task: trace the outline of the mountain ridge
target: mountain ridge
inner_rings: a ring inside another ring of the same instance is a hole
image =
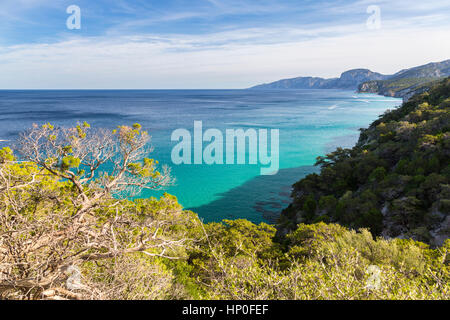
[[[450,76],[450,60],[446,60],[438,63],[432,63],[408,69],[404,69],[398,72],[387,79],[383,80],[372,80],[361,83],[358,87],[358,92],[365,93],[374,93],[386,96],[403,98],[406,102],[408,99],[416,94],[422,93],[428,90],[440,79]]]
[[[388,78],[389,76],[374,72],[368,69],[357,68],[359,69],[353,69],[343,72],[339,78],[329,78],[313,77],[309,76],[305,77],[298,77],[286,79],[282,79],[271,83],[263,84],[252,87],[249,89],[309,89],[307,88],[316,89],[356,89],[359,84],[366,81],[377,80],[383,80]]]
[[[339,78],[325,78],[308,76],[283,79],[273,82],[254,86],[248,89],[342,89],[368,93],[375,93],[387,96],[400,97],[406,100],[416,93],[421,93],[427,90],[437,80],[450,76],[450,59],[439,62],[433,62],[418,66],[401,70],[391,75],[386,75],[362,68],[349,70],[342,73]]]

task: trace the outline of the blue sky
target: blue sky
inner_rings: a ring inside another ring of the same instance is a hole
[[[404,68],[450,58],[450,4],[449,0],[413,1],[409,0],[301,1],[287,0],[283,1],[265,0],[254,1],[218,0],[161,1],[131,0],[0,0],[0,74],[0,88],[230,88],[241,88],[282,78],[306,75],[333,77],[350,68],[366,67],[382,73],[392,73]],[[66,7],[77,4],[81,9],[81,30],[66,29]],[[377,5],[381,13],[381,28],[375,30],[367,27],[366,22],[370,15],[366,8]]]

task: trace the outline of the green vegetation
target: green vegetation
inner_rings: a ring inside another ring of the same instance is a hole
[[[382,236],[410,238],[440,246],[450,233],[449,205],[450,201],[450,79],[446,79],[433,87],[430,91],[416,96],[399,108],[383,115],[366,130],[362,130],[359,142],[353,149],[340,149],[323,157],[318,157],[316,164],[321,166],[321,173],[308,176],[294,185],[292,205],[283,212],[280,222],[285,229],[294,230],[298,222],[313,223],[319,221],[335,222],[355,229],[368,227],[374,236]]]
[[[183,210],[174,196],[166,194],[159,199],[133,199],[144,188],[157,189],[171,183],[170,171],[148,157],[148,135],[139,125],[121,126],[112,131],[94,129],[86,123],[70,128],[58,128],[48,124],[34,127],[22,135],[16,148],[23,161],[18,161],[11,148],[0,149],[0,299],[450,299],[449,238],[437,248],[415,240],[373,238],[385,230],[385,219],[390,219],[393,225],[408,229],[413,237],[426,239],[440,215],[447,215],[450,207],[448,117],[450,79],[426,94],[385,115],[362,133],[360,143],[352,150],[341,149],[317,161],[322,167],[321,175],[310,175],[295,186],[294,203],[284,213],[280,230],[263,223],[256,225],[246,220],[238,220],[204,224],[195,213]],[[349,229],[332,222],[338,222],[353,227]],[[296,223],[295,219],[314,224]]]
[[[3,149],[1,179],[15,177],[6,193],[3,179],[0,215],[0,297],[4,299],[273,299],[449,299],[449,261],[450,239],[439,249],[431,249],[425,244],[411,240],[374,240],[368,230],[352,231],[338,225],[321,223],[310,225],[301,224],[281,241],[275,237],[276,229],[264,223],[256,225],[246,220],[224,221],[220,223],[203,224],[194,213],[182,209],[173,196],[167,195],[159,199],[118,200],[106,197],[80,221],[79,207],[72,205],[79,193],[69,181],[60,180],[32,163],[10,163],[11,151]],[[75,266],[81,271],[80,284],[70,288],[70,266]],[[371,285],[371,277],[378,274],[379,284]],[[28,184],[34,177],[36,184]]]
[[[359,85],[358,92],[364,92],[375,93],[387,96],[398,97],[408,98],[415,94],[424,92],[430,89],[434,85],[439,82],[439,78],[399,78],[401,79],[380,80],[376,80],[365,82]]]
[[[216,299],[449,299],[449,280],[447,256],[449,241],[441,249],[431,250],[426,245],[410,240],[374,240],[368,230],[350,231],[338,225],[321,223],[310,225],[300,224],[296,230],[290,233],[280,242],[273,240],[276,229],[264,224],[257,226],[244,220],[226,221],[222,224],[210,224],[205,227],[209,237],[199,243],[196,249],[191,251],[189,260],[193,268],[190,276],[199,284],[201,289],[199,298]],[[371,287],[372,269],[380,271],[380,287]]]
[[[446,60],[438,63],[431,63],[409,69],[402,70],[391,76],[388,76],[387,79],[362,82],[358,87],[360,92],[367,92],[376,93],[387,96],[402,97],[406,101],[414,95],[423,93],[442,80],[450,75],[450,60]]]

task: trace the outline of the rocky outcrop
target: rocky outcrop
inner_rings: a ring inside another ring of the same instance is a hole
[[[417,94],[420,94],[430,89],[435,82],[442,78],[450,76],[450,60],[437,63],[431,63],[413,68],[401,70],[387,79],[381,79],[374,81],[368,81],[360,83],[358,87],[358,92],[365,93],[374,93],[382,95],[401,98],[405,101]]]
[[[250,88],[253,89],[337,89],[356,90],[359,84],[366,81],[387,79],[389,76],[384,75],[365,69],[355,69],[344,72],[339,78],[326,79],[315,77],[300,77],[280,80],[272,83],[260,85]]]
[[[359,85],[358,91],[361,92],[372,93],[376,93],[380,92],[380,84],[383,82],[377,81],[368,81],[370,82],[365,82]]]
[[[380,73],[373,72],[367,69],[356,69],[343,72],[336,85],[339,88],[350,89],[354,89],[358,88],[359,84],[369,81],[383,80],[389,78],[389,76],[380,74]]]
[[[429,89],[435,81],[445,77],[450,76],[450,60],[446,60],[441,62],[428,64],[408,69],[401,70],[393,75],[385,75],[365,69],[355,69],[343,72],[339,78],[326,79],[318,77],[299,77],[281,80],[270,83],[255,86],[250,89],[332,89],[355,90],[362,93],[374,93],[386,96],[402,98],[406,101],[415,94],[422,93]]]
[[[373,93],[381,95],[390,97],[403,98],[404,101],[406,101],[413,96],[417,94],[420,94],[430,89],[437,79],[428,79],[430,78],[422,79],[419,78],[415,79],[408,79],[410,78],[398,81],[396,80],[382,80],[365,82],[359,85],[358,92],[363,93]]]

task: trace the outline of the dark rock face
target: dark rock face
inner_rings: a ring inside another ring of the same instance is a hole
[[[380,90],[380,81],[368,81],[370,82],[365,82],[359,85],[358,91],[360,92],[373,93],[378,93]]]
[[[389,76],[380,74],[380,73],[373,72],[367,69],[353,69],[355,70],[350,70],[343,73],[342,74],[337,84],[338,87],[341,88],[356,89],[361,83],[374,80],[383,80],[389,78]]]

